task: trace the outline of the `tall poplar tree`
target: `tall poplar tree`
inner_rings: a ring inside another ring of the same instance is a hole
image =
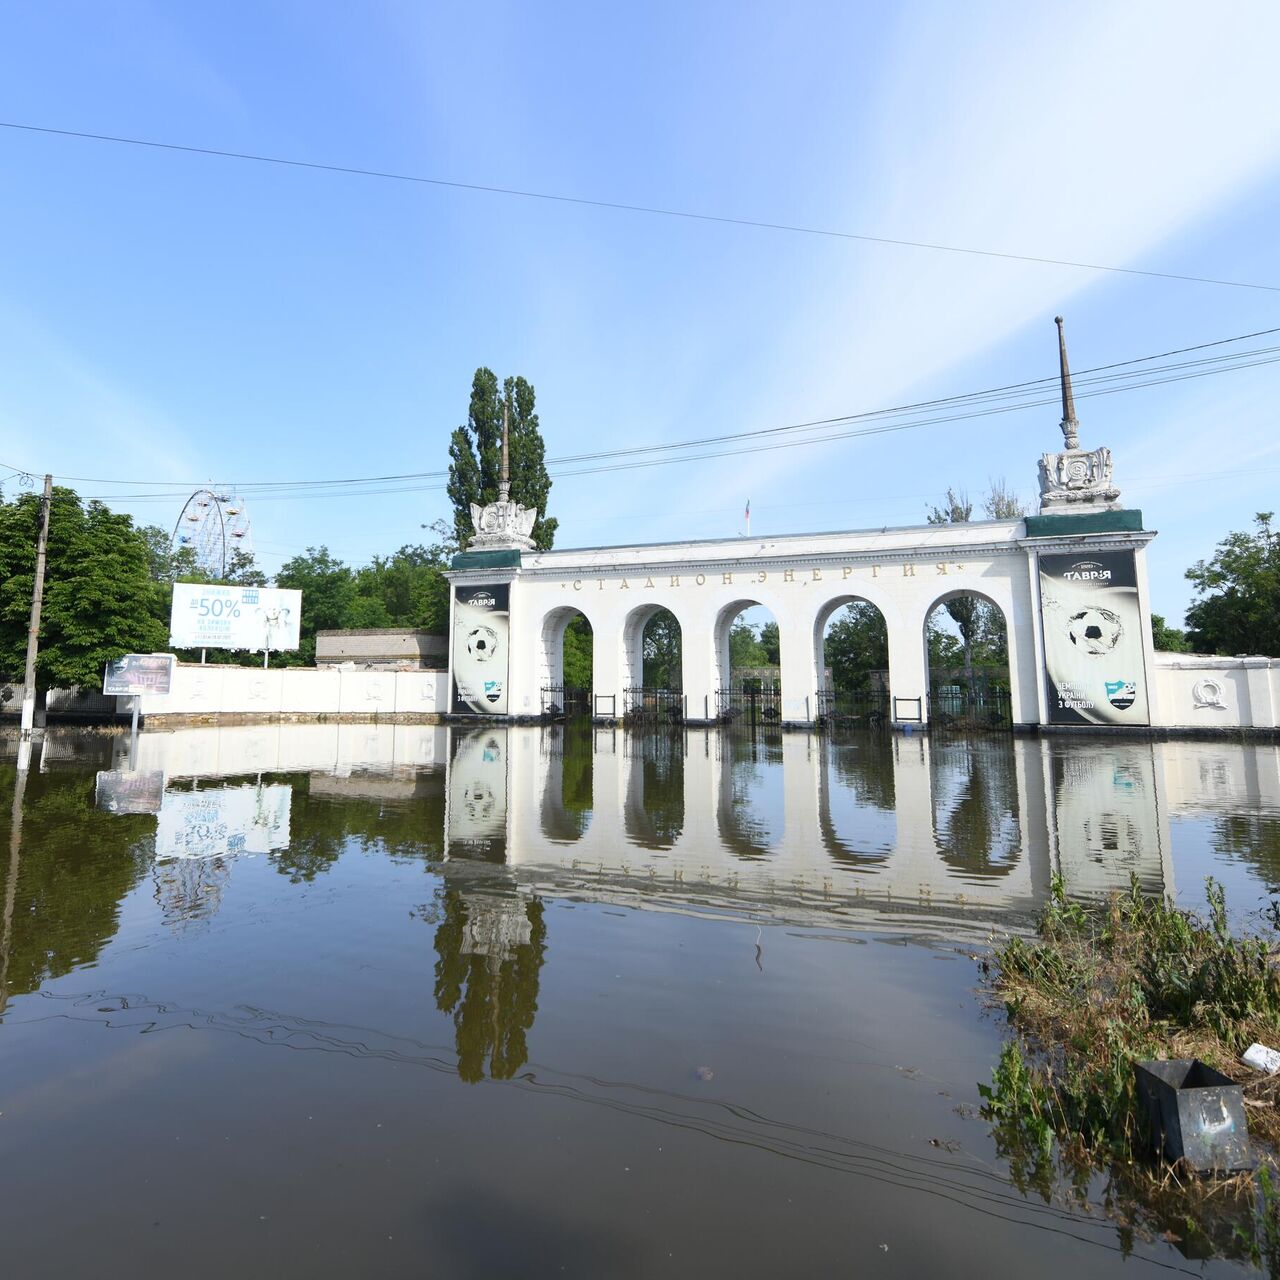
[[[545,466],[545,451],[535,407],[535,388],[521,376],[507,377],[501,386],[491,369],[477,368],[473,379],[467,424],[453,431],[449,449],[450,461],[447,491],[454,510],[454,532],[463,546],[473,533],[470,504],[486,505],[497,500],[500,482],[503,408],[505,403],[509,417],[509,468],[512,500],[539,512],[532,535],[539,550],[552,547],[558,522],[546,515],[551,482]]]

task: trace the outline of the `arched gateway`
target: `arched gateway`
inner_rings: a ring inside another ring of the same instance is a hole
[[[1012,719],[1015,725],[1145,726],[1153,722],[1147,676],[1153,661],[1144,548],[1155,535],[1142,529],[1141,512],[1121,508],[1112,480],[1109,449],[1080,450],[1064,344],[1060,344],[1065,449],[1040,459],[1041,513],[1020,519],[857,531],[538,551],[526,534],[532,522],[504,485],[498,502],[475,512],[477,536],[454,560],[450,672],[454,714],[536,718],[542,711],[541,690],[557,670],[564,623],[577,611],[588,617],[594,635],[592,707],[597,716],[622,715],[625,691],[640,682],[641,637],[646,619],[661,607],[671,611],[682,631],[683,717],[689,721],[713,721],[727,677],[727,624],[746,603],[767,607],[779,622],[783,724],[803,726],[816,720],[823,677],[821,636],[832,609],[856,599],[879,608],[887,628],[891,721],[899,727],[929,721],[926,619],[939,602],[966,592],[995,604],[1006,619]]]

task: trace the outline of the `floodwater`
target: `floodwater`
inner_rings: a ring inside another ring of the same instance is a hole
[[[976,958],[994,932],[1028,928],[1058,872],[1073,893],[1097,895],[1130,883],[1198,905],[1206,874],[1224,881],[1238,926],[1259,928],[1280,885],[1280,748],[1223,742],[1163,743],[874,736],[838,743],[800,734],[757,738],[708,730],[641,736],[614,730],[275,725],[143,733],[131,761],[127,738],[52,732],[23,784],[8,753],[0,761],[0,802],[10,814],[0,942],[0,1242],[7,1277],[693,1276],[1237,1274],[1242,1263],[1188,1259],[1173,1242],[1138,1238],[1104,1206],[1021,1192],[976,1109],[1001,1045],[1002,1018],[983,1001]]]

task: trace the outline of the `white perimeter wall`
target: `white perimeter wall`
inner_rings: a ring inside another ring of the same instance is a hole
[[[1158,691],[1158,718],[1153,721],[1161,727],[1205,729],[1266,728],[1280,727],[1280,659],[1261,657],[1231,658],[1157,653],[1153,670]]]
[[[144,718],[168,715],[201,716],[220,714],[261,716],[286,715],[341,715],[360,716],[437,713],[447,709],[447,674],[440,671],[381,671],[301,668],[264,669],[215,665],[179,664],[175,669],[170,695],[142,695],[140,709]],[[127,707],[130,700],[121,698],[121,707]]]

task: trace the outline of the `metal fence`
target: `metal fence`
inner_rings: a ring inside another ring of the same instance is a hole
[[[891,724],[889,692],[884,690],[839,691],[828,689],[819,691],[817,698],[817,722],[819,729],[835,731],[858,729],[882,730]]]
[[[685,718],[685,696],[681,691],[643,687],[629,687],[624,692],[624,715],[628,724],[663,724],[682,723]]]
[[[1011,696],[1007,689],[990,687],[971,689],[952,684],[934,688],[929,695],[929,722],[931,730],[961,729],[966,730],[1008,730],[1012,728]]]
[[[782,697],[780,688],[768,688],[754,689],[749,686],[745,689],[718,690],[716,694],[716,720],[722,724],[731,725],[778,725],[782,716]]]
[[[593,714],[593,699],[592,690],[562,685],[543,686],[541,693],[541,713],[543,717],[554,720],[589,717]]]

